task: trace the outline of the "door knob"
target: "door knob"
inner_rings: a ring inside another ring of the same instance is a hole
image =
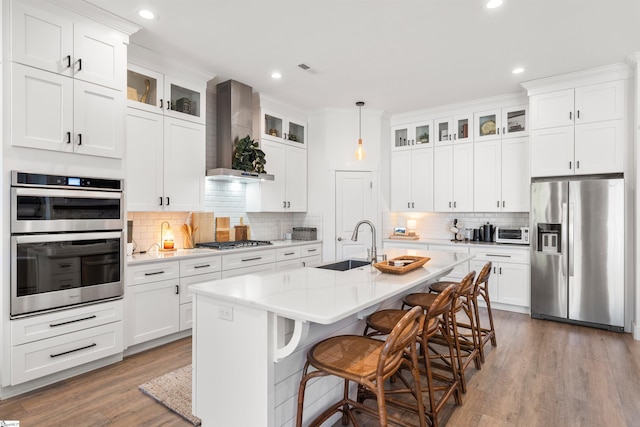
[[[338,237],[337,239],[338,241],[342,241],[342,237]]]

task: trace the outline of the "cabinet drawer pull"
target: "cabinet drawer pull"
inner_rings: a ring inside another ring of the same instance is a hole
[[[179,295],[179,285],[176,285],[175,288],[176,289],[175,292],[176,295]]]
[[[569,120],[572,120],[572,113],[570,110],[569,115]]]
[[[66,59],[67,61],[67,68],[71,68],[71,55],[67,55]]]
[[[500,267],[499,270],[499,274],[502,274],[502,267]]]
[[[580,164],[578,159],[576,162],[576,169],[579,169],[580,168]]]
[[[412,207],[410,206],[410,202],[408,202],[407,205],[408,208]]]
[[[576,118],[579,119],[580,119],[580,112],[578,109],[576,112]]]
[[[79,139],[78,145],[82,145],[82,135],[80,132],[78,135],[78,141]]]
[[[295,252],[292,252],[288,253],[283,254],[286,256],[295,255]]]
[[[415,204],[413,201],[411,204],[412,209],[413,208],[415,208]]]
[[[151,276],[160,274],[164,274],[166,272],[164,271],[157,271],[155,272],[145,273],[145,276]]]
[[[163,198],[161,197],[159,197],[159,205],[162,206],[163,204]]]
[[[243,259],[240,261],[244,262],[253,261],[262,259],[262,257],[255,257],[253,258]]]
[[[166,197],[166,205],[169,206],[170,204],[170,198],[168,197]]]
[[[96,342],[86,346],[71,350],[55,354],[51,354],[50,357],[53,358],[68,354],[79,351],[97,346]]]
[[[510,258],[511,256],[512,255],[496,254],[492,254],[488,253],[484,256],[499,257],[506,258]]]
[[[571,171],[572,167],[572,163],[573,162],[569,161],[569,168]]]
[[[66,135],[67,133],[67,144],[70,144],[71,142],[71,132],[67,132]]]
[[[500,205],[500,203],[498,200],[497,202],[497,206],[499,209]]]
[[[93,319],[97,317],[96,315],[91,315],[86,317],[68,321],[57,323],[53,323],[48,326],[52,327],[52,328],[74,323]]]
[[[317,249],[308,249],[307,252],[313,252],[317,251]]]
[[[67,263],[68,264],[59,264],[58,267],[63,268],[67,268],[71,267],[71,264]]]
[[[79,67],[78,66],[78,71],[81,71],[82,69],[82,59],[80,59],[82,58],[78,59],[78,63]]]
[[[171,101],[169,101],[171,100],[167,101],[167,110],[171,110]]]
[[[504,209],[505,205],[505,201],[502,202],[502,206]]]
[[[205,264],[203,265],[196,265],[195,264],[194,269],[205,268],[212,266],[209,264]]]
[[[163,105],[163,99],[160,99],[160,108],[163,109],[164,108]]]
[[[288,201],[287,204],[287,208],[290,208],[290,201]]]

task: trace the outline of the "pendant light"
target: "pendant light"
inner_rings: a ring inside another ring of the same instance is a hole
[[[366,154],[363,148],[362,142],[361,131],[361,110],[363,105],[364,107],[364,102],[360,101],[356,102],[356,107],[359,107],[359,132],[358,147],[355,153],[355,158],[358,160],[362,160],[365,158]]]

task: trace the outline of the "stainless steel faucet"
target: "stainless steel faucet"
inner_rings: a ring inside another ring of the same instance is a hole
[[[368,261],[373,262],[377,262],[376,234],[375,226],[368,220],[360,220],[356,225],[353,232],[351,239],[353,241],[357,241],[358,235],[359,226],[364,223],[369,225],[372,231],[372,244],[369,255],[370,257]]]

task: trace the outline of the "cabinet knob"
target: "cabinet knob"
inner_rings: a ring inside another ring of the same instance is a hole
[[[337,240],[338,241],[342,241],[343,240],[342,237],[338,237]]]

